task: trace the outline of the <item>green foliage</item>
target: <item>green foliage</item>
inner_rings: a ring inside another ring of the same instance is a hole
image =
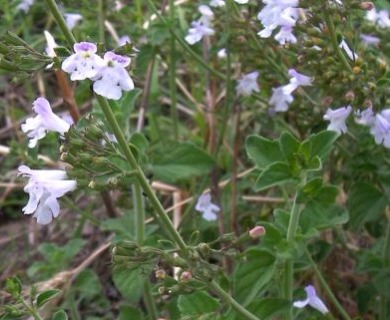
[[[52,299],[61,292],[57,289],[51,289],[53,290],[48,290],[41,293],[37,296],[37,307],[39,308]]]
[[[220,304],[218,300],[210,296],[207,292],[203,291],[197,291],[187,295],[180,295],[178,302],[178,307],[182,314],[185,315],[194,317],[195,316],[199,317],[200,316],[205,316],[210,313],[215,314],[216,310],[219,308]]]

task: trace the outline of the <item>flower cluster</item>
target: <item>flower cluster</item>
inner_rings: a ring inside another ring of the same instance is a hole
[[[275,29],[280,28],[278,33],[274,35],[275,40],[283,45],[287,43],[296,43],[297,39],[293,33],[293,29],[299,17],[298,7],[299,1],[297,0],[262,0],[265,5],[261,11],[259,12],[257,17],[261,22],[264,27],[258,34],[261,38],[269,38],[272,34]]]
[[[30,214],[34,213],[33,217],[37,218],[37,224],[47,224],[51,222],[53,218],[59,215],[60,208],[57,199],[66,193],[76,188],[76,181],[72,180],[67,180],[66,172],[62,170],[32,170],[28,167],[23,165],[18,168],[19,174],[30,179],[28,183],[23,190],[29,194],[29,200],[26,206],[21,210],[26,214]],[[27,133],[27,137],[30,138],[28,146],[32,148],[37,145],[37,141],[45,137],[48,131],[58,132],[60,135],[64,135],[70,128],[70,124],[54,114],[48,101],[44,98],[37,98],[33,103],[33,109],[37,114],[35,117],[27,119],[25,123],[21,125],[22,132]]]
[[[290,82],[286,85],[281,86],[273,88],[273,92],[269,100],[270,107],[272,112],[284,112],[288,110],[289,105],[294,99],[292,93],[300,86],[310,86],[312,83],[312,79],[306,75],[298,73],[295,69],[289,69],[288,73],[290,77]]]
[[[378,11],[374,8],[366,12],[366,19],[377,25],[382,28],[386,28],[390,27],[390,21],[389,12],[386,10],[385,9]]]
[[[94,92],[109,99],[119,100],[122,95],[122,91],[129,91],[134,89],[134,85],[133,81],[127,72],[125,68],[130,64],[131,60],[129,57],[118,55],[111,51],[106,52],[103,59],[97,54],[97,47],[95,44],[87,42],[83,42],[74,44],[74,51],[76,52],[62,62],[62,70],[70,74],[70,77],[72,81],[88,79],[94,81],[93,88]]]

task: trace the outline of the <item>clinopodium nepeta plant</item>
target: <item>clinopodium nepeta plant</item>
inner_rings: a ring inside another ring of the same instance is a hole
[[[388,106],[389,3],[382,1],[331,0],[317,1],[304,0],[120,1],[1,1],[0,86],[3,95],[1,116],[22,127],[2,141],[1,154],[7,154],[2,171],[5,187],[19,175],[26,194],[6,191],[3,197],[6,218],[22,202],[18,211],[35,218],[40,230],[59,229],[65,239],[38,238],[38,251],[44,260],[11,271],[1,295],[0,319],[32,318],[37,319],[288,319],[390,319],[390,247],[389,184],[390,112]],[[31,107],[35,115],[23,117],[20,105]],[[38,259],[33,249],[17,256]],[[80,250],[89,242],[90,255],[80,255]],[[110,263],[100,254],[110,247]],[[12,216],[22,225],[26,218]],[[87,238],[85,228],[92,230]]]

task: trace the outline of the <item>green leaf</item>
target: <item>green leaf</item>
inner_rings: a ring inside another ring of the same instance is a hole
[[[275,266],[276,259],[274,255],[266,250],[255,248],[251,248],[246,251],[246,256],[247,260],[244,264],[240,264],[233,274],[233,282],[236,299],[240,303],[245,306],[252,302],[253,298],[259,294],[269,283],[273,276],[275,271]]]
[[[288,132],[284,132],[281,136],[279,140],[280,149],[282,152],[286,160],[288,161],[293,157],[295,153],[297,153],[299,149],[300,143],[297,139]]]
[[[347,206],[351,216],[350,221],[351,227],[355,230],[359,229],[364,223],[374,221],[382,217],[382,215],[387,204],[387,200],[384,194],[372,185],[367,183],[360,182],[356,184],[354,188],[350,192],[347,202]]]
[[[135,303],[139,301],[143,293],[144,282],[147,278],[147,275],[141,272],[137,269],[114,268],[113,273],[113,280],[116,287],[125,298],[131,302]]]
[[[178,307],[183,315],[201,315],[206,313],[215,312],[218,308],[220,304],[219,300],[212,297],[205,291],[196,291],[192,293],[187,295],[180,295],[178,302]]]
[[[258,168],[263,169],[269,166],[275,162],[279,162],[284,160],[284,157],[280,148],[278,141],[272,141],[257,135],[250,135],[246,140],[245,145],[247,154],[249,158],[253,160]]]
[[[60,293],[60,290],[56,289],[51,289],[53,290],[48,290],[43,292],[38,295],[37,300],[37,304],[38,308],[42,307],[44,304],[53,298]]]
[[[64,310],[59,310],[61,311],[58,311],[53,315],[52,320],[68,320],[68,317]]]
[[[267,167],[264,171],[261,172],[256,182],[255,187],[256,191],[263,190],[274,186],[286,184],[294,181],[294,178],[291,173],[288,166],[284,163],[276,162]]]
[[[325,130],[318,133],[309,137],[308,140],[310,142],[311,148],[311,158],[317,156],[322,160],[326,158],[333,146],[333,144],[337,139],[339,137],[339,133],[332,131]]]
[[[120,307],[119,319],[117,320],[127,320],[131,319],[132,320],[143,320],[144,318],[144,316],[140,309],[129,305],[124,305],[123,303]]]
[[[18,277],[14,276],[9,278],[6,281],[6,291],[11,294],[14,298],[18,297],[20,294],[22,289],[22,285],[21,282]]]
[[[102,292],[102,288],[99,277],[97,275],[94,271],[90,269],[86,269],[79,274],[73,283],[72,286],[73,289],[77,289],[79,298],[79,299],[91,297],[92,298],[97,295],[98,295]]]
[[[386,270],[382,270],[377,274],[376,274],[373,280],[374,285],[377,290],[379,294],[387,298],[387,299],[390,298],[390,271],[385,269]]]
[[[270,317],[274,316],[283,312],[289,308],[291,304],[290,300],[285,299],[275,298],[261,298],[263,299],[258,299],[254,301],[248,306],[248,310],[250,311],[258,317],[263,320],[270,319]]]
[[[173,183],[179,180],[189,178],[193,176],[205,174],[209,172],[215,164],[214,160],[207,152],[193,144],[189,143],[182,143],[178,144],[154,161],[152,168],[154,174],[156,178],[166,182],[170,182]]]
[[[331,205],[334,203],[339,192],[339,190],[336,186],[332,185],[323,185],[322,178],[314,178],[306,183],[299,191],[298,197],[297,199],[297,203],[306,203],[310,201],[314,201],[320,203],[324,205]]]

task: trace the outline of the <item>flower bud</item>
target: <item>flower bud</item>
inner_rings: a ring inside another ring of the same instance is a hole
[[[353,91],[348,91],[345,95],[345,99],[348,101],[353,101],[355,99],[355,95]]]
[[[266,234],[266,229],[262,226],[255,226],[255,227],[250,230],[249,229],[249,234],[252,239],[257,239]]]
[[[157,269],[159,270],[156,270],[155,275],[156,278],[162,280],[160,279],[164,279],[166,277],[166,273],[165,270],[161,269]]]
[[[375,6],[374,5],[372,2],[364,1],[363,3],[362,1],[359,5],[359,7],[363,10],[369,11],[373,9],[374,9]]]
[[[328,107],[332,104],[333,100],[333,98],[329,96],[325,97],[324,97],[321,102],[322,104],[323,105],[327,107]]]
[[[191,272],[187,271],[184,271],[180,276],[180,280],[183,282],[187,282],[191,280],[192,279],[192,275]]]
[[[88,184],[88,186],[90,189],[95,189],[96,185],[96,184],[93,180],[89,182],[91,183]]]

